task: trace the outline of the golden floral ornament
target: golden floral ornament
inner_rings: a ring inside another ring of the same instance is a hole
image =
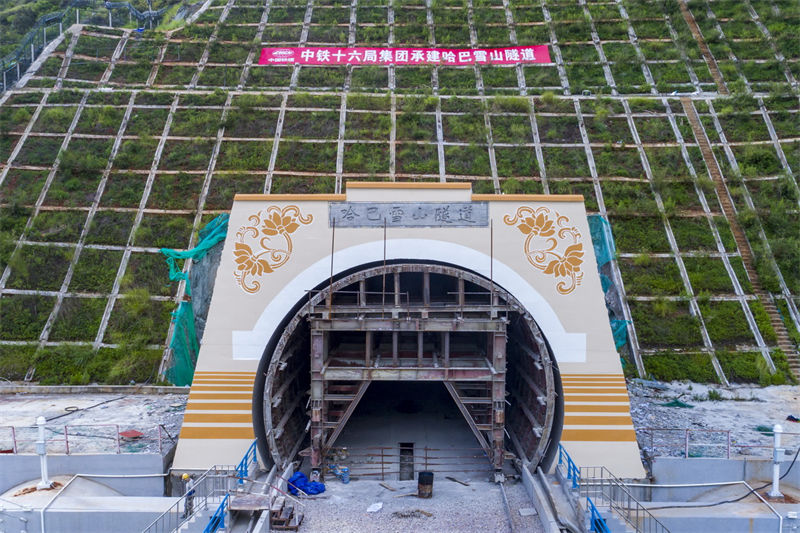
[[[545,206],[534,208],[522,206],[517,209],[516,213],[504,216],[505,225],[515,226],[526,236],[523,248],[525,256],[531,265],[546,274],[555,276],[559,280],[555,289],[561,294],[569,294],[581,283],[583,275],[581,269],[584,254],[580,231],[571,224],[569,218]]]
[[[294,205],[282,207],[272,205],[248,218],[249,224],[238,228],[234,243],[234,259],[236,266],[234,273],[237,283],[246,293],[257,293],[262,286],[257,278],[270,273],[289,262],[293,248],[291,236],[302,225],[308,225],[314,220],[311,214],[303,215],[298,207]]]

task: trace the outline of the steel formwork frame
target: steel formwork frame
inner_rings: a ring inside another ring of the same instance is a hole
[[[314,469],[321,468],[326,450],[331,448],[342,431],[370,383],[374,380],[384,380],[388,377],[396,377],[395,381],[442,381],[495,469],[502,469],[505,453],[504,440],[505,413],[506,335],[504,319],[495,318],[484,324],[503,326],[499,330],[489,333],[488,351],[491,355],[486,367],[467,376],[455,369],[451,375],[450,344],[450,331],[465,331],[464,326],[455,321],[449,321],[450,330],[440,331],[444,375],[440,372],[431,372],[431,367],[422,358],[422,328],[417,328],[418,357],[415,364],[396,376],[390,376],[399,367],[398,346],[399,322],[392,330],[392,360],[386,372],[370,369],[368,375],[364,375],[343,414],[336,420],[331,420],[328,400],[325,394],[327,381],[336,381],[335,368],[329,366],[329,350],[328,333],[336,327],[337,319],[331,319],[328,323],[332,329],[312,329],[311,334],[311,462]],[[462,399],[453,381],[486,383],[487,379],[491,385],[489,389],[490,397]],[[467,405],[485,403],[491,404],[491,418],[489,423],[478,423]],[[382,330],[367,330],[367,342],[364,349],[365,369],[370,367],[372,332]],[[475,322],[471,327],[478,329]],[[425,322],[417,322],[420,327]],[[322,324],[315,323],[316,328]]]
[[[276,463],[285,463],[307,442],[301,455],[309,456],[312,469],[319,471],[372,381],[416,382],[441,382],[455,402],[494,471],[499,476],[509,452],[535,464],[547,457],[551,441],[557,441],[560,425],[554,419],[557,401],[554,364],[541,332],[517,301],[489,280],[454,266],[431,264],[393,264],[361,270],[309,292],[308,301],[301,305],[276,340],[264,370],[263,398],[264,444]],[[511,372],[519,375],[514,390],[506,384],[509,354],[513,356]],[[307,375],[309,381],[298,385],[298,376]],[[385,290],[369,292],[370,284]]]

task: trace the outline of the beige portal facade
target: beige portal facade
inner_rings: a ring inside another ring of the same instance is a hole
[[[420,183],[349,183],[343,195],[237,195],[234,201],[204,335],[174,463],[175,469],[205,469],[215,464],[236,464],[255,437],[253,414],[254,383],[261,359],[273,356],[266,348],[275,342],[294,313],[319,288],[366,265],[423,262],[453,266],[475,274],[513,296],[538,327],[557,366],[563,403],[561,441],[578,465],[604,465],[619,477],[641,477],[644,473],[630,415],[627,390],[609,324],[582,197],[571,195],[474,195],[469,184]]]

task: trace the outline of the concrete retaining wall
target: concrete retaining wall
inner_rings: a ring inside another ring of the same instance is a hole
[[[87,474],[163,474],[165,466],[164,459],[160,454],[141,454],[68,455],[48,455],[48,471],[51,476],[62,475]],[[35,455],[12,455],[0,454],[0,493],[27,481],[40,479],[39,457]],[[143,478],[102,478],[102,483],[127,496],[163,496],[165,483],[164,478],[159,476]]]
[[[772,473],[772,461],[763,459],[679,458],[663,458],[653,459],[652,470],[655,484],[711,483],[743,480],[753,485],[771,481]],[[697,488],[678,488],[648,489],[652,494],[648,497],[644,497],[645,501],[686,501],[698,495],[713,489],[713,487],[699,487]],[[800,464],[796,464],[787,477],[781,481],[781,485],[800,488]],[[781,475],[789,469],[792,457],[786,456],[781,466]]]

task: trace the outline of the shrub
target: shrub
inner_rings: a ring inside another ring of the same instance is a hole
[[[648,374],[656,379],[665,381],[686,380],[698,382],[718,382],[710,357],[706,354],[655,353],[644,357],[644,365]]]
[[[23,380],[33,361],[33,357],[36,350],[36,345],[0,345],[0,379],[12,381],[18,381]]]
[[[73,384],[84,384],[89,382],[89,376],[85,369],[86,364],[90,361],[93,355],[91,346],[60,345],[58,346],[41,348],[35,355],[34,364],[36,368],[34,379],[44,385],[68,383]]]
[[[763,363],[763,358],[761,354],[757,352],[741,352],[717,351],[716,354],[724,373],[729,381],[734,382],[740,382],[755,383],[760,381],[762,373],[759,364],[759,359]]]

